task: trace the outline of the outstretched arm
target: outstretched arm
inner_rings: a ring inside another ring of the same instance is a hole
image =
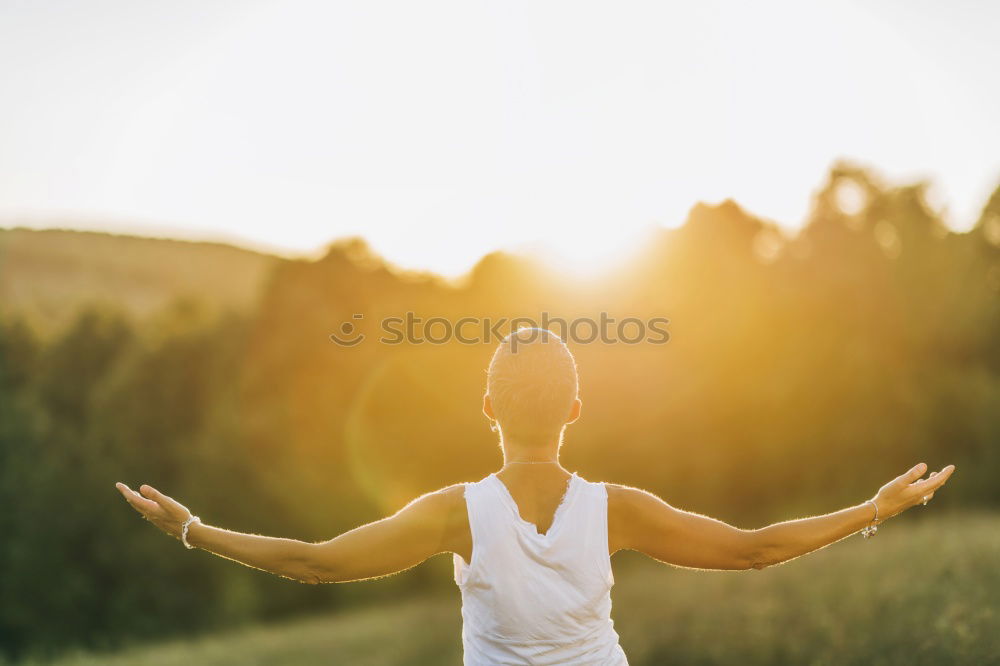
[[[344,582],[384,576],[410,568],[441,552],[452,552],[461,529],[460,517],[465,505],[461,484],[418,497],[392,516],[364,525],[325,542],[313,543],[296,540],[235,532],[197,522],[189,526],[188,544],[252,567],[305,583]],[[136,492],[120,482],[116,486],[133,508],[165,532],[180,539],[181,525],[192,514],[185,506],[145,484]]]
[[[755,530],[743,530],[712,518],[674,508],[651,493],[626,486],[607,484],[609,492],[609,548],[612,553],[621,549],[636,550],[658,560],[678,566],[702,569],[739,570],[771,566],[817,550],[857,532],[873,522],[875,511],[869,502],[824,515],[779,523]],[[927,499],[948,480],[955,468],[951,465],[921,481],[927,467],[922,463],[883,486],[873,498],[878,507],[879,523]]]

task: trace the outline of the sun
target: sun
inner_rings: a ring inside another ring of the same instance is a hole
[[[526,253],[540,260],[552,270],[568,278],[584,280],[598,279],[626,264],[640,250],[644,234],[638,230],[624,231],[595,228],[584,230],[578,230],[540,239],[522,249]]]

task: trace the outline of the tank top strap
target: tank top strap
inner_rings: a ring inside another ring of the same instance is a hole
[[[508,511],[502,497],[492,485],[492,474],[476,482],[464,482],[464,493],[473,546],[471,560],[467,563],[458,553],[453,556],[455,582],[461,586],[467,581],[471,572],[480,568],[480,562],[491,553],[511,541]]]
[[[608,543],[608,494],[604,482],[594,482],[580,479],[579,495],[569,510],[570,515],[566,516],[567,520],[567,527],[573,534],[578,548],[588,555],[588,559],[599,567],[600,574],[609,587],[614,585],[614,580]]]

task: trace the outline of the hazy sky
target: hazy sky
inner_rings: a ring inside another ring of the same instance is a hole
[[[404,265],[458,273],[490,249],[551,246],[568,259],[601,259],[653,224],[677,225],[693,203],[733,197],[754,213],[788,226],[799,225],[831,161],[844,156],[876,168],[892,181],[933,178],[935,202],[955,229],[969,228],[1000,177],[1000,2],[872,0],[853,2],[474,2],[154,2],[147,0],[60,2],[2,0],[0,9],[0,225],[51,226],[53,220],[76,227],[231,240],[289,250],[314,250],[336,237],[362,233],[380,253]]]

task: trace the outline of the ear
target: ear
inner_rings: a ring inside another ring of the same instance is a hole
[[[574,422],[579,418],[582,408],[582,402],[578,397],[572,404],[568,418],[565,423],[568,425]]]
[[[493,410],[491,398],[489,394],[485,394],[483,400],[483,411],[486,416],[490,419],[494,419],[495,415]]]

